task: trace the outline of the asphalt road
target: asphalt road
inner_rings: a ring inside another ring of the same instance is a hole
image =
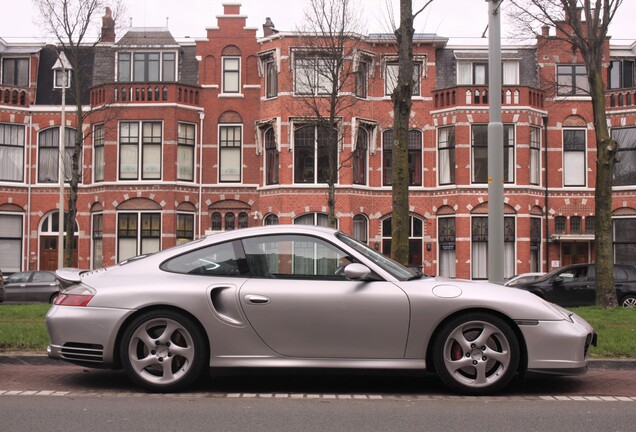
[[[70,432],[131,431],[221,431],[225,432],[274,431],[312,432],[317,431],[435,431],[462,430],[568,432],[632,432],[636,423],[636,362],[595,362],[584,376],[517,380],[501,394],[485,397],[462,397],[450,393],[434,375],[387,371],[301,370],[230,370],[214,374],[186,392],[174,394],[150,394],[132,385],[123,372],[91,369],[50,360],[43,356],[0,355],[0,429],[14,432],[42,430]]]
[[[187,393],[201,397],[230,398],[267,398],[287,398],[330,397],[337,398],[350,397],[392,399],[406,398],[456,397],[446,389],[435,375],[400,371],[314,370],[270,370],[227,370],[214,373],[210,379],[204,379]],[[50,393],[104,395],[147,394],[133,385],[122,371],[92,369],[51,360],[44,356],[0,355],[0,394],[27,392],[33,393],[46,392]],[[587,374],[573,377],[552,377],[517,379],[498,397],[550,398],[609,397],[627,398],[636,403],[636,362],[603,361],[593,362]]]

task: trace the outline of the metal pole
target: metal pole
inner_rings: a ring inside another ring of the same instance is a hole
[[[499,0],[489,0],[489,5],[489,110],[488,141],[488,278],[491,283],[503,283],[504,279],[504,202],[503,137],[503,125],[501,121],[501,45]]]
[[[65,179],[64,172],[65,132],[65,98],[66,76],[66,70],[63,64],[62,66],[62,92],[61,125],[59,135],[58,179],[59,183],[59,208],[58,231],[58,268],[64,267],[64,183]]]

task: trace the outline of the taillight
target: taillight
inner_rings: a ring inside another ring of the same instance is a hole
[[[71,306],[78,306],[83,307],[87,305],[94,296],[91,294],[59,294],[54,301],[54,305]]]
[[[61,291],[54,301],[54,305],[69,306],[77,306],[82,307],[87,306],[96,293],[94,289],[83,284],[78,284]]]

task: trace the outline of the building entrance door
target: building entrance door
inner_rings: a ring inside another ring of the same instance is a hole
[[[586,263],[590,262],[589,250],[589,246],[588,242],[568,242],[562,244],[562,254],[561,265],[565,266],[566,265],[582,263]]]

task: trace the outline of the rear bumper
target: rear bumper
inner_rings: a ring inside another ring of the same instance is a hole
[[[88,365],[94,367],[112,367],[116,361],[114,357],[118,331],[125,320],[133,311],[120,309],[63,306],[53,305],[46,316],[46,324],[50,339],[50,344],[47,349],[48,356],[53,359],[59,359],[79,364]]]

